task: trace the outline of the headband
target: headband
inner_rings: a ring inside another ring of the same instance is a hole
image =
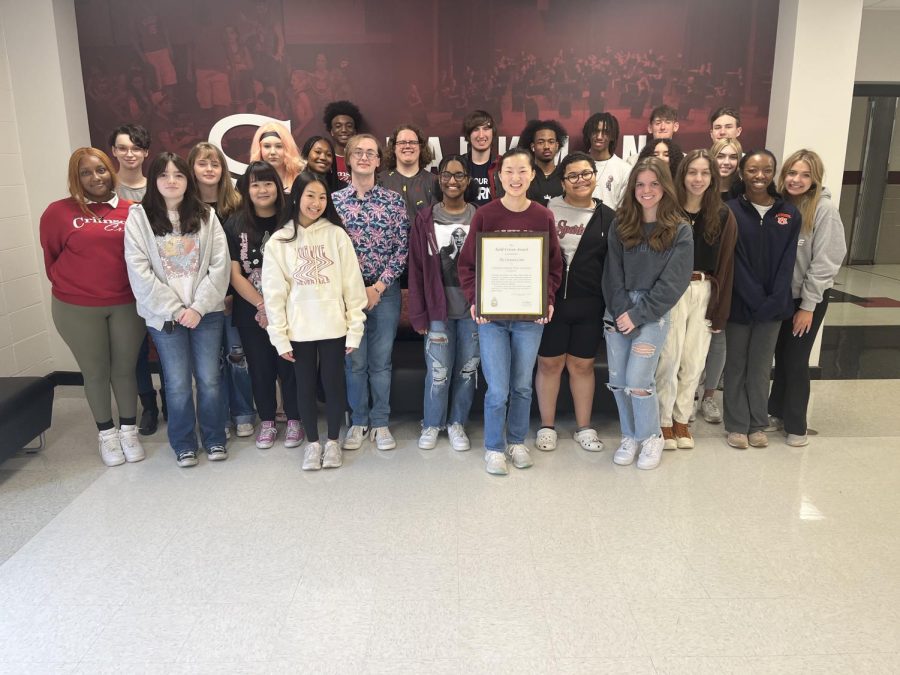
[[[268,137],[278,137],[280,140],[281,138],[280,134],[276,131],[268,131],[261,135],[259,140],[261,141]]]

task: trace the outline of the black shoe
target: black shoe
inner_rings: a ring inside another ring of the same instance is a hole
[[[158,426],[158,418],[159,412],[156,401],[156,392],[155,392],[140,395],[141,403],[143,410],[139,426],[139,434],[147,436],[154,434],[157,430]]]

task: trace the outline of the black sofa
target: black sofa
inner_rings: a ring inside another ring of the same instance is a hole
[[[1,377],[0,382],[0,462],[19,451],[36,438],[41,437],[40,445],[36,449],[43,447],[43,434],[51,425],[54,390],[54,382],[47,377]]]

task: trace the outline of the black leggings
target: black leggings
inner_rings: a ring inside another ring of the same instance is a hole
[[[291,342],[295,359],[294,366],[302,418],[308,442],[318,442],[319,438],[317,426],[317,391],[318,373],[320,369],[325,395],[328,440],[337,440],[347,405],[344,364],[345,350],[345,337],[307,342]]]
[[[821,302],[814,309],[810,331],[801,337],[793,337],[793,317],[782,322],[775,351],[775,363],[772,387],[768,401],[768,411],[770,415],[782,418],[785,432],[797,435],[807,434],[807,412],[810,394],[810,376],[808,363],[813,345],[827,310],[829,291],[826,291]],[[800,300],[795,300],[795,310],[799,308]]]
[[[276,376],[281,382],[285,413],[290,420],[302,420],[299,410],[294,370],[291,363],[281,358],[271,343],[267,331],[257,326],[238,327],[247,362],[253,396],[259,416],[262,421],[274,421],[277,407],[276,394]]]

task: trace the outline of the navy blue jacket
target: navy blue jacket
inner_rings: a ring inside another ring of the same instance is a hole
[[[734,277],[730,321],[742,324],[783,320],[792,316],[794,309],[791,287],[793,270],[797,254],[798,238],[801,227],[801,215],[793,205],[779,197],[763,218],[745,196],[741,195],[726,203],[736,217],[738,234],[734,257]]]

